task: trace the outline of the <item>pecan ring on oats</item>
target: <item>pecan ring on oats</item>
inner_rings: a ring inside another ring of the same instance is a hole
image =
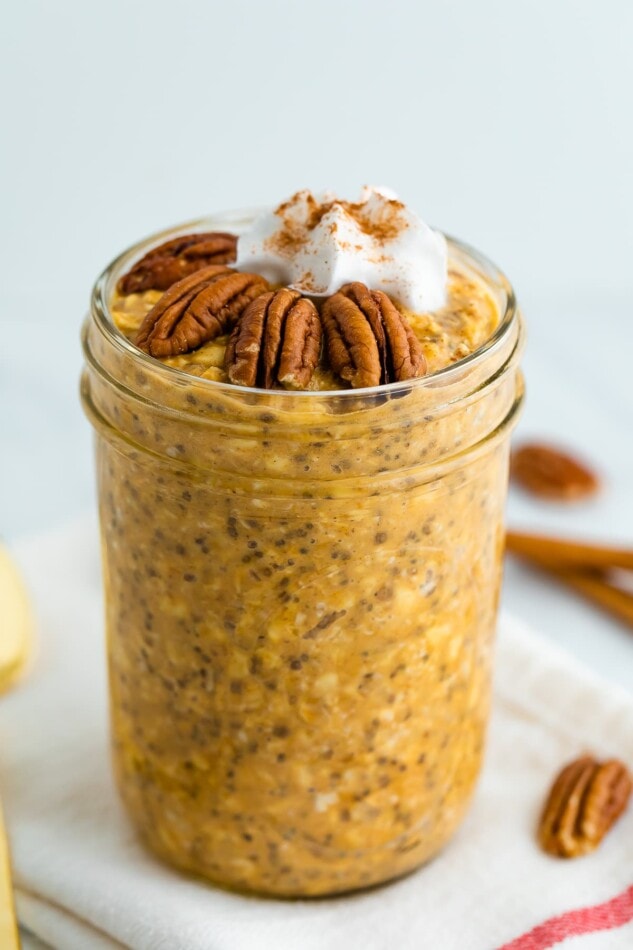
[[[237,239],[235,235],[225,232],[210,232],[183,235],[168,241],[152,249],[133,265],[131,269],[118,280],[117,289],[120,294],[125,295],[151,290],[166,290],[178,281],[203,268],[212,264],[223,265],[233,262],[236,258]]]
[[[137,346],[154,357],[167,357],[191,351],[231,329],[249,303],[259,295],[267,290],[269,285],[263,277],[255,274],[238,272],[221,265],[212,265],[199,270],[168,289],[145,317],[135,341]]]
[[[355,389],[421,377],[427,370],[422,346],[403,314],[383,291],[373,291],[360,282],[348,283],[320,305],[320,313],[313,301],[286,287],[272,292],[267,281],[258,274],[237,272],[221,262],[235,257],[236,237],[220,232],[182,236],[153,249],[119,280],[118,289],[122,295],[147,289],[167,289],[142,322],[135,341],[138,347],[158,359],[186,353],[231,330],[250,304],[264,294],[236,329],[225,353],[225,368],[231,383],[269,388],[307,389],[321,357],[321,339],[325,332],[327,355],[332,371]]]
[[[293,389],[305,389],[310,382],[320,356],[322,331],[319,315],[313,303],[294,290],[283,288],[259,296],[249,304],[233,331],[225,352],[225,366],[230,381],[239,385],[271,389],[278,385]]]

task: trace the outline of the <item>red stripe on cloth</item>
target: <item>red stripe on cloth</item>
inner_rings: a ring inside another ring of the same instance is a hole
[[[622,893],[609,901],[590,907],[569,911],[548,920],[499,948],[499,950],[545,950],[567,938],[617,928],[633,920],[633,884]]]

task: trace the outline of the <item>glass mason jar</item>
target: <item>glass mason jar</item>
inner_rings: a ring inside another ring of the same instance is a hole
[[[120,273],[152,243],[191,230],[242,230],[253,217],[234,214],[207,218],[137,245],[114,262],[97,281],[84,331],[83,403],[95,430],[103,556],[114,764],[122,798],[141,836],[156,853],[181,868],[234,889],[277,895],[320,895],[362,888],[402,875],[431,858],[453,834],[465,811],[479,771],[490,704],[490,681],[504,539],[503,512],[507,487],[509,438],[523,395],[518,361],[523,339],[521,318],[508,280],[484,257],[451,239],[449,255],[477,271],[500,304],[501,322],[491,339],[473,355],[433,375],[372,390],[300,392],[251,390],[188,375],[140,352],[115,329],[108,311],[108,298]]]

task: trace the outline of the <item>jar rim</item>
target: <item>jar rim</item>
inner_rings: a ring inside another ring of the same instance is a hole
[[[371,387],[325,390],[275,390],[274,395],[282,399],[286,397],[312,399],[357,399],[361,396],[395,393],[405,390],[428,388],[451,383],[467,371],[476,368],[501,347],[520,319],[520,312],[513,287],[503,271],[486,256],[471,245],[442,231],[448,245],[473,263],[494,286],[505,294],[505,309],[495,330],[484,342],[471,353],[454,363],[421,377]],[[165,374],[165,380],[183,383],[191,382],[191,374],[179,368],[165,364],[136,347],[116,326],[110,312],[109,299],[113,284],[126,264],[130,264],[153,246],[179,234],[203,228],[225,229],[231,226],[245,225],[265,209],[260,207],[214,213],[156,232],[132,245],[111,261],[98,277],[93,287],[91,297],[91,312],[100,330],[112,345],[124,355],[130,356],[155,373]],[[261,392],[270,397],[271,391],[195,376],[196,383],[208,388],[209,392],[232,394],[240,393],[250,395]]]

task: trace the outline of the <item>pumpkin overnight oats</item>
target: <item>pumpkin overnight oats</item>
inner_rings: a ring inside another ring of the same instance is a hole
[[[113,753],[118,786],[132,819],[146,843],[169,862],[226,887],[274,895],[307,896],[349,891],[392,879],[430,859],[452,835],[466,810],[480,768],[490,701],[492,655],[501,570],[509,437],[523,394],[518,362],[522,341],[521,319],[507,279],[475,251],[433,232],[398,201],[370,189],[354,204],[302,193],[263,216],[220,215],[156,236],[124,254],[98,279],[84,333],[83,402],[95,429],[105,583]]]

